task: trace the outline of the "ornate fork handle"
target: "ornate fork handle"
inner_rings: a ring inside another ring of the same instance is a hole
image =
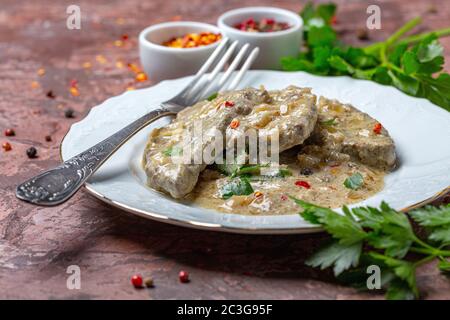
[[[17,187],[16,192],[16,196],[20,199],[39,205],[50,206],[59,204],[70,198],[99,167],[124,143],[139,131],[150,123],[164,116],[173,114],[174,113],[162,107],[158,109],[150,112],[114,134],[90,148],[71,158],[55,168],[46,171],[28,180]]]

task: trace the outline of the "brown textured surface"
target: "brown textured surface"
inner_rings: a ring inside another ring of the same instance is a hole
[[[244,236],[191,230],[145,220],[110,207],[95,199],[83,190],[68,202],[56,208],[35,207],[15,200],[14,187],[23,180],[58,163],[59,143],[69,126],[83,117],[91,107],[111,96],[122,93],[132,83],[135,75],[126,68],[120,69],[115,66],[116,59],[138,64],[136,41],[137,33],[147,25],[173,19],[196,20],[213,22],[222,11],[243,5],[266,4],[298,10],[304,1],[200,1],[136,0],[118,1],[34,1],[2,0],[0,14],[0,129],[15,128],[17,136],[11,138],[2,136],[1,141],[10,141],[14,150],[0,153],[0,298],[63,298],[74,299],[85,298],[164,299],[168,298],[217,299],[231,298],[244,299],[326,299],[379,298],[383,296],[363,294],[335,283],[330,273],[305,267],[303,262],[325,239],[325,235],[301,236]],[[413,16],[422,15],[425,21],[422,29],[447,27],[450,19],[450,3],[444,1],[399,0],[378,2],[383,10],[382,30],[369,32],[372,40],[382,39]],[[364,25],[367,4],[374,1],[352,1],[342,5],[337,19],[346,41],[356,43],[354,29]],[[432,264],[420,270],[418,282],[426,298],[450,299],[450,282],[438,273]],[[83,19],[81,30],[67,30],[65,24],[67,4],[80,4]],[[129,277],[136,272],[152,275],[156,286],[153,290],[134,290],[129,283]],[[81,290],[67,290],[66,285],[66,267],[74,264],[81,266]],[[180,269],[188,270],[192,280],[190,284],[179,284],[177,274]],[[78,79],[80,96],[72,97],[68,90],[71,79]],[[24,152],[31,144],[38,148],[39,157],[30,161]],[[112,43],[123,34],[128,34],[130,39],[124,47],[117,47]],[[76,119],[64,119],[63,110],[69,106],[76,110]],[[447,55],[447,71],[450,59],[450,38],[443,41]],[[102,54],[108,61],[102,65],[94,58]],[[30,89],[33,79],[41,83],[38,89]],[[92,62],[92,68],[85,70],[81,64],[86,61]],[[49,89],[57,96],[54,100],[45,97]],[[37,69],[45,67],[46,74],[38,77]],[[51,133],[53,142],[46,142],[44,136]],[[437,13],[430,9],[431,1],[438,8]],[[151,80],[138,85],[149,86]]]

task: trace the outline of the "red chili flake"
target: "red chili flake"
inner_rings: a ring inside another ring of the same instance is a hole
[[[290,28],[289,24],[284,22],[279,22],[272,18],[264,18],[260,20],[256,20],[252,18],[248,19],[234,25],[234,27],[242,31],[257,32],[273,32],[278,31],[285,30]]]
[[[143,279],[141,275],[137,274],[132,276],[131,281],[132,285],[136,288],[141,288],[143,284]]]
[[[225,101],[224,105],[226,106],[224,107],[232,107],[236,104],[234,102],[230,101]]]
[[[82,64],[82,66],[83,68],[88,69],[92,67],[92,66],[91,62],[87,62],[89,61],[85,62]]]
[[[121,61],[120,60],[116,61],[116,65],[115,63],[116,68],[119,68],[120,69],[124,67],[124,63]]]
[[[248,25],[250,24],[254,24],[255,22],[256,21],[252,18],[248,18],[250,19],[247,19],[244,23]]]
[[[258,198],[263,196],[263,193],[259,191],[256,191],[254,194],[255,197]]]
[[[179,274],[179,278],[180,282],[185,283],[189,282],[189,274],[185,271],[180,271]]]
[[[142,82],[147,80],[148,79],[147,75],[143,72],[139,72],[136,76],[136,78],[135,76],[136,81]]]
[[[310,184],[308,182],[301,180],[299,180],[295,182],[295,185],[301,187],[305,187],[303,188],[309,189],[311,188]]]
[[[74,79],[73,78],[70,82],[70,87],[77,87],[78,83],[78,81]]]
[[[115,46],[118,47],[122,47],[123,45],[123,41],[121,40],[115,40],[114,43]]]
[[[103,64],[107,62],[107,59],[102,55],[96,55],[96,61],[100,63],[101,64]]]
[[[8,142],[6,142],[2,144],[2,149],[3,147],[4,151],[10,151],[12,148],[11,144]]]
[[[125,41],[129,39],[129,36],[127,34],[123,34],[121,37],[123,41],[124,40]]]
[[[52,141],[52,139],[51,135],[46,135],[45,137],[45,141],[50,142]]]
[[[15,136],[15,131],[13,129],[9,128],[4,131],[5,136]]]
[[[281,200],[283,201],[285,201],[289,198],[285,195],[281,195]]]
[[[71,86],[69,90],[72,96],[76,97],[80,95],[78,88],[75,86]]]
[[[381,134],[382,127],[381,123],[377,123],[374,125],[373,132],[376,134]]]
[[[231,121],[230,126],[231,129],[235,129],[239,127],[240,123],[238,119],[235,119]]]

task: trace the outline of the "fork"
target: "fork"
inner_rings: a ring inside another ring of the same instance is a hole
[[[160,104],[159,108],[151,111],[122,129],[92,147],[69,159],[58,166],[34,177],[17,186],[16,197],[20,199],[37,205],[50,206],[61,204],[74,195],[85,182],[101,165],[129,139],[146,126],[162,117],[176,114],[187,106],[192,105],[203,97],[207,97],[216,92],[235,89],[244,75],[258,55],[259,49],[255,48],[247,55],[250,45],[245,43],[235,56],[233,54],[239,44],[237,40],[228,46],[229,39],[224,38],[216,49],[199,70],[188,85],[180,92],[172,98]],[[233,74],[242,61],[242,65],[238,72]],[[214,67],[210,74],[206,72],[212,67]],[[228,69],[225,67],[229,63]]]

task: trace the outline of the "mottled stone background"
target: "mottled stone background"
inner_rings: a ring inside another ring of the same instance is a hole
[[[196,20],[214,23],[220,12],[244,5],[274,5],[298,11],[305,1],[293,0],[274,1],[136,0],[91,1],[1,0],[0,12],[0,130],[12,127],[16,132],[16,137],[1,137],[1,142],[10,141],[13,150],[0,153],[0,298],[67,299],[105,298],[144,299],[190,298],[197,299],[256,299],[326,299],[379,298],[383,296],[365,294],[337,285],[330,273],[304,267],[304,260],[327,238],[323,235],[301,236],[246,236],[192,230],[145,220],[110,207],[95,199],[83,190],[67,203],[55,208],[36,207],[16,200],[14,193],[15,186],[26,178],[59,163],[59,143],[71,124],[82,119],[92,106],[131,87],[144,87],[152,84],[151,80],[136,83],[134,74],[126,64],[139,64],[136,42],[139,31],[150,24],[172,20]],[[381,40],[409,19],[419,15],[424,19],[423,30],[448,26],[450,19],[450,1],[402,1],[340,1],[337,27],[347,43],[364,44],[356,38],[356,30],[365,25],[367,5],[375,3],[382,7],[382,30],[369,32],[370,41]],[[431,265],[420,270],[418,282],[426,298],[450,298],[450,282]],[[82,30],[66,30],[66,7],[70,4],[80,5],[82,13]],[[154,289],[136,290],[129,284],[129,277],[136,272],[153,276],[156,285]],[[81,266],[81,290],[67,290],[66,285],[66,267],[73,264]],[[180,269],[188,270],[192,280],[189,284],[180,284],[177,275]],[[37,147],[39,158],[29,160],[24,151],[31,146]],[[447,71],[450,66],[450,38],[443,42],[447,55]],[[75,119],[64,118],[64,110],[69,107],[75,110]],[[73,96],[69,91],[72,80],[76,80],[79,96]],[[122,43],[116,42],[124,33],[130,38]],[[45,135],[51,135],[52,142],[45,141]]]

